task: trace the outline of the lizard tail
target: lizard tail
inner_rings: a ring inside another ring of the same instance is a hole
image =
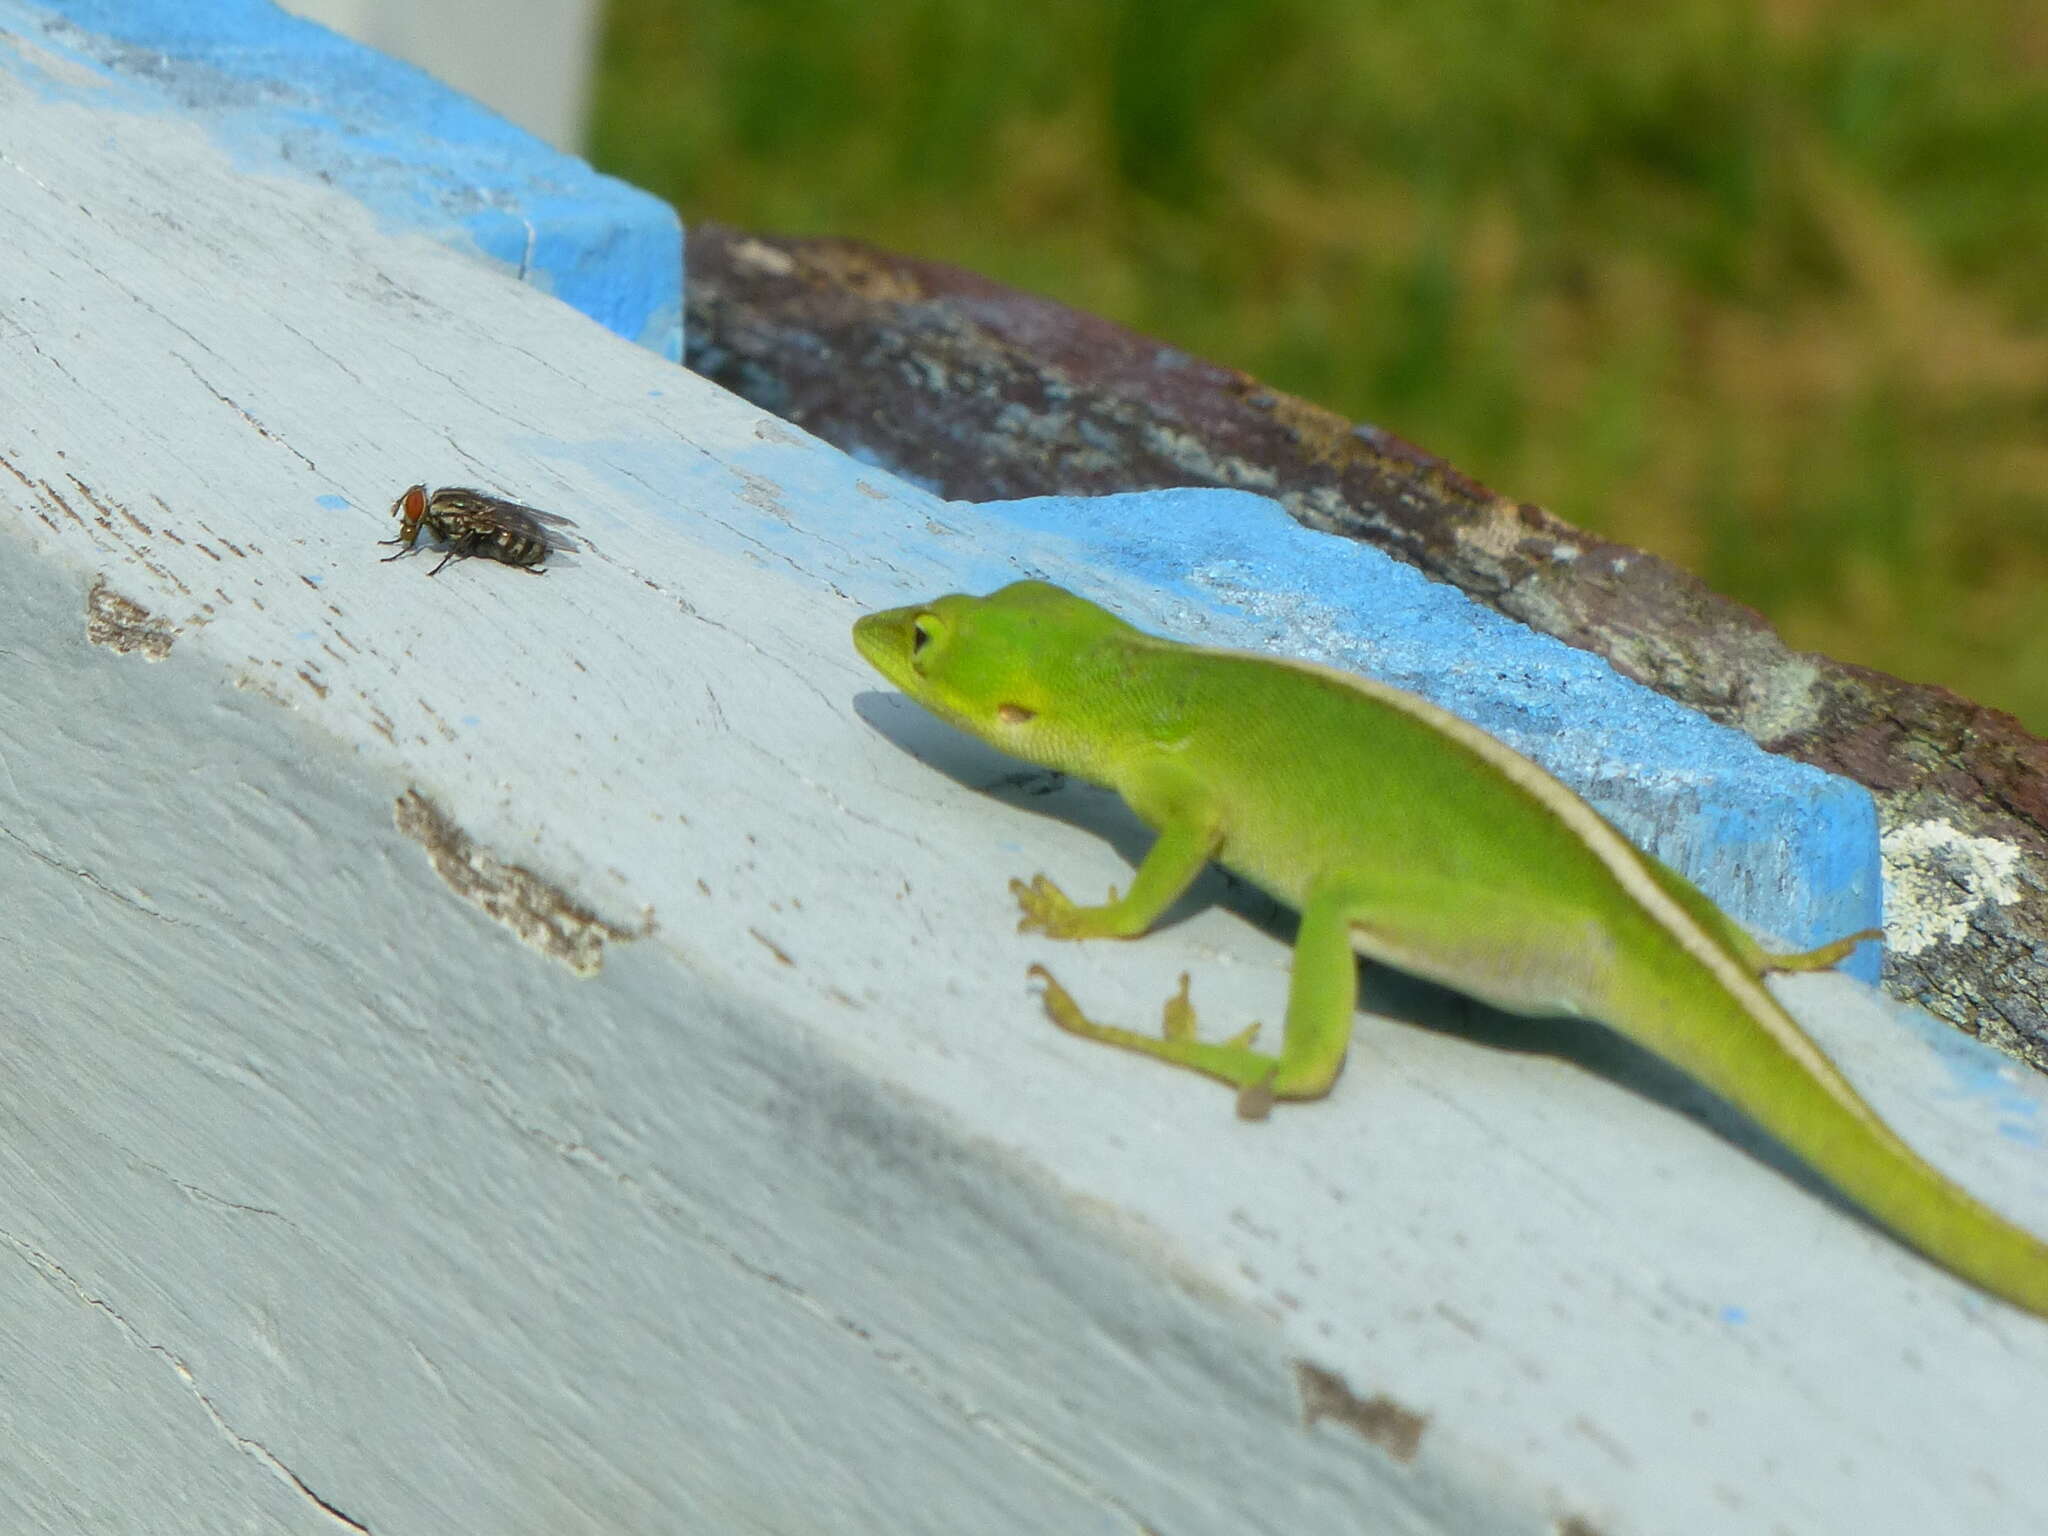
[[[1890,1231],[1929,1259],[1980,1288],[2031,1312],[2048,1318],[2048,1243],[1998,1214],[1930,1165],[1888,1126],[1759,983],[1732,989],[1715,977],[1686,1001],[1682,1016],[1692,1021],[1678,1039],[1661,1026],[1627,1031],[1733,1102]],[[1658,1009],[1664,1019],[1680,1016],[1678,1008]]]

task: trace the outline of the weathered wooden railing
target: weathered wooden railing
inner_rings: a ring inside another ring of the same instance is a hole
[[[0,1528],[15,1530],[1066,1532],[2013,1530],[2048,1521],[2035,1415],[2048,1375],[2048,1329],[1983,1299],[1781,1174],[1753,1132],[1592,1027],[1497,1022],[1374,974],[1349,1076],[1331,1100],[1248,1128],[1211,1086],[1068,1040],[1043,1023],[1023,975],[1046,958],[1104,1015],[1143,1018],[1190,968],[1211,1021],[1276,1016],[1287,951],[1237,896],[1140,944],[1061,950],[1015,934],[1005,877],[1045,866],[1078,890],[1121,878],[1135,829],[1105,798],[1021,774],[910,710],[852,655],[846,628],[863,608],[1033,572],[1086,588],[1152,628],[1329,657],[1432,691],[1538,754],[1759,925],[1801,941],[1875,915],[1876,825],[1862,790],[1778,758],[1350,541],[1307,532],[1243,491],[969,505],[874,469],[674,365],[677,236],[668,211],[497,126],[418,76],[253,5],[177,10],[0,0],[0,1006],[0,1321]],[[1912,1139],[2003,1208],[2048,1229],[2038,1078],[1845,977],[1810,977],[1782,993]],[[582,546],[539,577],[499,564],[380,563],[391,501],[411,482],[474,484],[575,518]]]

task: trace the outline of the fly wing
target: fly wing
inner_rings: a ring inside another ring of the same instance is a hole
[[[432,503],[435,511],[470,521],[481,528],[496,527],[513,529],[556,549],[569,549],[581,546],[586,542],[576,536],[556,531],[576,526],[571,519],[470,488],[449,487],[433,492]]]
[[[553,550],[569,550],[585,546],[587,541],[564,531],[575,526],[571,519],[520,504],[500,501],[494,505],[495,521],[501,526],[508,526],[543,543]]]
[[[572,519],[514,503],[506,503],[506,509],[521,526],[521,531],[540,539],[553,550],[571,550],[590,547],[587,540],[578,535],[563,531],[575,527]]]
[[[500,500],[495,502],[496,509],[502,514],[507,514],[552,527],[575,527],[572,519],[521,504]]]

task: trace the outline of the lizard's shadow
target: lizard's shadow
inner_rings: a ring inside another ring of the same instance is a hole
[[[1874,1226],[1870,1219],[1748,1115],[1664,1060],[1597,1021],[1565,1017],[1526,1017],[1504,1013],[1437,985],[1373,962],[1361,962],[1360,1006],[1410,1027],[1426,1029],[1493,1049],[1545,1055],[1568,1062],[1690,1119],[1843,1212]],[[1053,771],[1021,763],[945,723],[899,694],[873,691],[857,695],[853,707],[863,721],[907,753],[968,789],[1019,809],[1063,821],[1105,840],[1135,870],[1154,837],[1114,792]],[[1163,929],[1210,905],[1222,906],[1291,948],[1298,919],[1292,909],[1212,864],[1161,921]],[[1029,877],[1037,866],[998,873]],[[1075,891],[1077,901],[1100,899],[1097,894]]]

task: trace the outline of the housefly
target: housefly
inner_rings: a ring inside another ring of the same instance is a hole
[[[576,538],[550,530],[574,526],[571,520],[470,488],[446,487],[429,492],[423,483],[407,489],[393,505],[392,514],[402,518],[398,537],[380,542],[405,546],[385,561],[395,560],[415,551],[422,527],[447,546],[447,553],[428,574],[434,576],[451,560],[479,555],[539,573],[549,552],[575,545]]]

